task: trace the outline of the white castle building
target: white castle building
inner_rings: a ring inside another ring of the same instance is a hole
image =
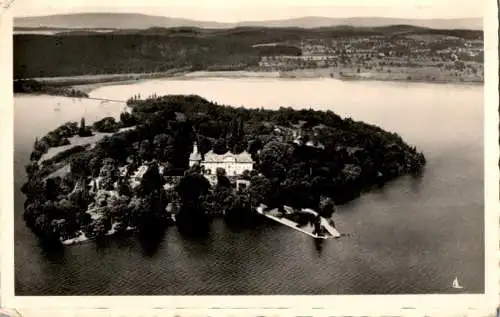
[[[199,153],[195,142],[194,147],[189,159],[189,166],[191,167],[194,165],[199,164],[202,168],[203,173],[207,175],[215,175],[217,168],[223,168],[226,172],[226,176],[237,176],[242,174],[245,170],[252,171],[254,162],[249,153],[245,151],[239,154],[234,154],[230,152],[221,155],[213,153],[212,150],[204,155],[203,160],[201,153]]]

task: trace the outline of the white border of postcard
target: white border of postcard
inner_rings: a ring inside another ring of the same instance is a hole
[[[229,309],[233,315],[255,315],[272,316],[291,315],[296,316],[308,314],[313,315],[405,315],[416,313],[430,315],[493,315],[498,303],[499,285],[498,272],[499,185],[498,82],[498,59],[496,2],[492,0],[484,0],[485,6],[484,24],[485,40],[485,105],[484,109],[485,153],[485,245],[486,262],[485,295],[361,295],[309,296],[118,296],[107,296],[23,297],[14,295],[13,188],[12,183],[13,142],[12,49],[12,14],[7,9],[0,17],[1,37],[0,56],[0,74],[2,78],[2,84],[0,88],[0,137],[2,149],[0,157],[0,174],[2,178],[0,195],[1,225],[0,229],[1,247],[1,307],[39,314],[39,309],[49,309],[66,310],[65,314],[74,315],[76,309],[83,314],[86,309],[108,308],[113,310],[107,315],[146,314],[152,307],[177,311],[179,315],[208,314],[228,314],[216,309]],[[444,0],[449,2],[449,10],[460,10],[460,2]],[[321,5],[336,5],[348,3],[330,0],[322,1]],[[378,1],[375,5],[382,6],[389,3]],[[425,1],[424,5],[430,5],[438,1]],[[369,1],[356,1],[356,6],[363,2],[366,6]],[[299,1],[287,0],[296,6]],[[157,315],[159,311],[151,311],[151,315]],[[306,5],[313,5],[313,1],[308,1]],[[474,1],[479,6],[482,1]],[[286,5],[282,0],[279,5]],[[234,5],[241,2],[230,2]],[[208,308],[214,309],[207,313]]]

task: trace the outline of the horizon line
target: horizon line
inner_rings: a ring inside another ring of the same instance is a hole
[[[185,17],[153,14],[132,12],[88,11],[83,11],[81,12],[71,12],[35,15],[25,15],[13,16],[13,19],[22,18],[34,18],[58,16],[64,16],[86,14],[98,14],[103,15],[107,14],[122,15],[138,15],[163,18],[183,19],[188,20],[202,22],[213,22],[221,24],[234,24],[248,22],[263,22],[278,21],[295,20],[309,18],[343,19],[390,19],[413,20],[432,20],[436,21],[441,20],[449,21],[452,20],[475,19],[483,19],[482,16],[452,17],[448,18],[437,18],[415,17],[380,16],[333,16],[307,15],[294,17],[259,20],[251,20],[251,19],[232,22],[221,22],[215,19],[211,20],[198,19]]]

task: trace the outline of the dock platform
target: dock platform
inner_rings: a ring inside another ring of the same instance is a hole
[[[342,235],[332,226],[328,222],[325,218],[321,217],[321,225],[325,230],[327,234],[325,235],[319,235],[314,233],[314,227],[310,225],[303,226],[299,226],[299,224],[293,221],[283,217],[278,217],[272,214],[274,209],[268,212],[264,211],[266,207],[262,205],[256,209],[258,213],[266,217],[284,225],[303,233],[316,239],[325,239],[337,238]],[[287,210],[287,213],[290,214],[289,210]]]

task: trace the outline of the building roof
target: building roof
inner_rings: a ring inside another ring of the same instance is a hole
[[[322,149],[326,148],[325,147],[322,143],[318,142],[308,141],[305,145],[310,147],[314,147]]]
[[[212,151],[208,151],[210,152],[206,153],[203,162],[206,163],[219,163],[223,162],[240,163],[254,163],[249,153],[245,151],[241,153],[237,154],[234,154],[230,152],[228,152],[224,154],[217,154]]]
[[[305,146],[317,148],[321,149],[325,149],[325,147],[321,142],[317,141],[310,140],[304,143],[303,138],[300,136],[292,142],[298,145],[305,145]]]
[[[222,163],[226,162],[233,163],[254,163],[249,153],[245,151],[241,153],[237,154],[231,153],[233,152],[228,152],[224,154],[216,154],[211,150],[205,154],[203,159],[203,163]],[[192,161],[202,161],[202,157],[198,150],[196,143],[194,145],[193,151],[190,155],[189,160]]]

